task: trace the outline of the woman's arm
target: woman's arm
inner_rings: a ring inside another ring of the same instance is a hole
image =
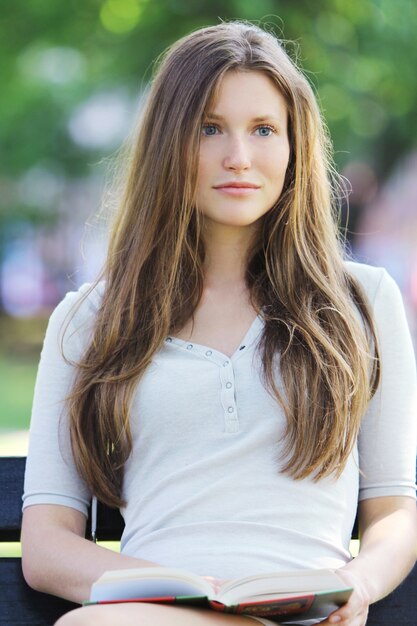
[[[115,569],[155,566],[155,563],[119,554],[95,544],[85,538],[86,518],[81,512],[65,506],[55,505],[33,505],[24,509],[22,527],[22,560],[23,572],[26,582],[36,590],[56,595],[74,602],[80,603],[89,598],[92,583],[106,570]]]
[[[359,506],[360,551],[358,556],[337,572],[341,577],[354,588],[354,592],[346,605],[332,614],[322,625],[338,623],[342,626],[363,626],[366,622],[369,604],[379,600],[393,591],[408,574],[416,561],[417,553],[417,525],[416,502],[412,497],[393,496],[363,500]]]
[[[23,520],[22,525],[22,562],[25,579],[32,588],[77,602],[81,602],[89,598],[91,585],[105,570],[154,565],[152,563],[124,556],[96,545],[85,539],[86,513],[91,494],[88,487],[79,475],[73,462],[65,400],[70,392],[75,368],[63,358],[61,347],[61,334],[66,322],[68,314],[86,291],[84,287],[78,292],[68,294],[51,315],[43,347],[36,383],[31,424],[29,451],[26,464]],[[69,360],[77,362],[88,344],[95,313],[95,301],[100,299],[97,289],[77,310],[77,314],[64,336],[64,353]],[[80,509],[72,507],[71,502]]]

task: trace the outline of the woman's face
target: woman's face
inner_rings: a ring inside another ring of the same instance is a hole
[[[219,225],[245,227],[251,226],[273,206],[282,192],[290,151],[287,130],[287,110],[284,98],[269,77],[260,71],[229,71],[221,81],[217,99],[202,124],[196,194],[197,209],[205,216],[205,220]]]

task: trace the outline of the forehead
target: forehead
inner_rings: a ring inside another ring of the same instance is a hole
[[[286,99],[271,76],[265,72],[256,70],[230,70],[223,75],[217,83],[206,107],[206,113],[219,113],[238,108],[259,112],[261,108],[264,109],[262,113],[276,114],[280,112],[285,114],[287,107]]]

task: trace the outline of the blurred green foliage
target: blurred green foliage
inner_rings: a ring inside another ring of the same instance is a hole
[[[29,424],[35,379],[41,346],[47,323],[46,318],[19,319],[1,315],[0,322],[0,429],[13,430],[27,428]]]
[[[16,360],[0,356],[0,388],[1,400],[0,423],[0,429],[13,430],[26,429],[29,425],[34,386],[38,359],[33,358],[25,361]]]
[[[17,213],[35,221],[41,207],[31,206],[30,200],[17,202],[12,193],[13,183],[29,168],[41,166],[66,177],[82,176],[103,153],[101,149],[86,148],[75,143],[68,133],[69,121],[77,107],[94,93],[124,87],[136,100],[141,87],[151,76],[152,62],[172,41],[198,27],[236,18],[252,20],[295,42],[289,45],[290,52],[298,54],[302,65],[317,88],[320,102],[331,129],[340,167],[353,157],[367,160],[383,177],[399,157],[414,145],[417,135],[417,119],[413,111],[417,98],[415,25],[417,21],[417,3],[412,0],[296,0],[153,0],[70,0],[63,2],[48,0],[3,0],[0,44],[2,97],[0,105],[0,140],[2,151],[3,218],[14,219]]]

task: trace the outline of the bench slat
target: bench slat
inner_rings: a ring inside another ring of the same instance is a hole
[[[42,626],[52,626],[61,615],[78,606],[72,603],[50,595],[34,591],[25,582],[22,575],[20,558],[0,558],[0,624],[6,626],[27,626],[31,625]]]
[[[11,457],[7,458],[0,458],[0,484],[2,485],[0,515],[0,541],[19,541],[22,515],[21,511],[22,503],[23,484],[26,459],[25,457]]]
[[[0,457],[0,485],[4,486],[1,495],[0,518],[0,541],[6,542],[19,541],[22,518],[22,510],[21,512],[26,457]],[[101,541],[112,540],[120,540],[124,526],[124,521],[118,510],[107,507],[99,502],[98,507],[97,522],[98,520],[97,537]],[[88,526],[87,531],[87,537],[91,534]]]

